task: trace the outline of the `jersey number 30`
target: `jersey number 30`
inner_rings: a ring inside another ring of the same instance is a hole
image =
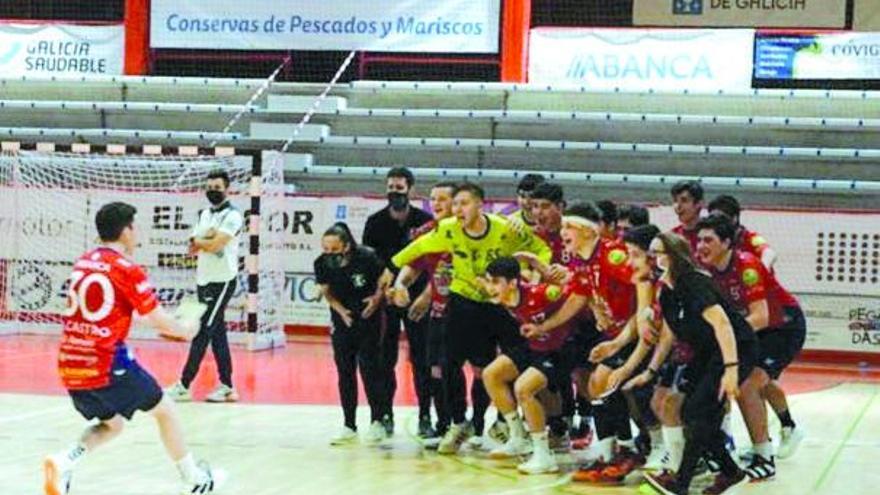
[[[75,271],[71,274],[70,285],[68,291],[68,301],[67,316],[74,316],[78,311],[87,322],[99,322],[106,318],[112,311],[115,301],[115,289],[105,273],[95,272],[87,274],[82,271]],[[96,309],[89,308],[87,302],[87,295],[93,286],[100,290],[100,306]]]

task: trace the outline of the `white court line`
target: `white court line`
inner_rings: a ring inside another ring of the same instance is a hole
[[[37,417],[53,415],[54,414],[68,411],[70,408],[66,406],[57,406],[49,408],[35,411],[16,415],[6,416],[0,417],[0,423],[10,422],[33,418]]]

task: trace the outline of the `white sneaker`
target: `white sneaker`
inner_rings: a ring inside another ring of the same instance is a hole
[[[524,474],[532,475],[552,473],[555,473],[559,471],[559,467],[553,455],[536,451],[535,451],[527,461],[518,465],[517,470]]]
[[[358,435],[356,431],[348,427],[343,427],[336,435],[332,437],[330,441],[330,445],[335,446],[347,445],[349,444],[356,443],[358,439]]]
[[[531,442],[524,438],[517,438],[511,437],[502,445],[490,451],[489,456],[490,458],[500,460],[512,458],[527,454],[532,451],[532,447]]]
[[[777,454],[778,459],[786,459],[794,455],[799,445],[805,436],[802,427],[797,427],[793,428],[789,427],[783,427],[781,431],[781,439]]]
[[[464,423],[460,424],[452,424],[449,428],[444,436],[441,440],[437,450],[439,454],[449,455],[457,453],[461,447],[468,439],[474,435],[473,426],[469,423]]]
[[[593,442],[588,449],[576,453],[576,461],[583,464],[589,465],[598,462],[611,462],[614,455],[615,445],[615,440],[613,436],[602,440]]]
[[[189,483],[185,483],[181,491],[181,495],[204,494],[215,493],[219,491],[226,482],[228,478],[228,474],[223,470],[210,468],[206,462],[203,461],[199,463],[200,473],[195,482]]]
[[[667,467],[669,457],[668,452],[663,448],[652,448],[652,449],[643,466],[642,469],[648,471],[660,471],[668,468]]]
[[[43,465],[44,475],[44,491],[45,495],[65,495],[69,493],[70,485],[72,477],[72,469],[70,463],[60,455],[53,455],[46,458]]]
[[[498,446],[491,439],[485,436],[471,436],[465,443],[466,446],[471,449],[477,451],[485,451],[489,450],[494,446]]]
[[[190,402],[192,399],[190,392],[186,387],[184,387],[180,381],[178,381],[164,391],[167,396],[176,402]]]
[[[510,439],[510,428],[507,423],[499,420],[496,420],[487,431],[486,434],[489,438],[500,444],[504,444]]]
[[[365,437],[365,441],[370,444],[377,444],[381,442],[387,438],[387,433],[383,424],[379,421],[373,421],[370,426],[367,432]]]
[[[235,390],[235,389],[224,384],[221,384],[205,398],[206,402],[214,403],[237,402],[239,399],[239,395]]]

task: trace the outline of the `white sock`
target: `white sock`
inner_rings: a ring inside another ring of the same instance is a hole
[[[84,457],[87,452],[87,448],[80,443],[76,443],[63,453],[63,459],[67,462],[69,467],[72,468]]]
[[[503,415],[509,428],[509,438],[514,439],[525,439],[525,431],[521,420],[517,411],[515,411]]]
[[[724,415],[722,421],[721,428],[724,433],[733,438],[732,429],[731,423],[732,421],[732,417],[730,411]]]
[[[773,459],[773,447],[771,442],[767,441],[759,444],[754,445],[754,449],[755,453],[759,455],[768,460]]]
[[[649,435],[651,443],[652,450],[658,449],[663,446],[663,437],[661,428],[653,428],[648,430]]]
[[[595,451],[597,459],[598,460],[606,462],[610,462],[613,457],[616,437],[612,436],[600,440],[595,443]]]
[[[198,481],[201,471],[196,464],[193,455],[190,453],[176,462],[176,466],[181,477],[186,483],[194,483]]]
[[[549,445],[549,437],[546,431],[541,432],[531,432],[530,436],[532,440],[534,453],[547,456],[551,455]]]
[[[664,444],[669,454],[669,466],[672,470],[677,471],[681,464],[685,446],[684,430],[682,426],[672,427],[662,426],[662,433],[664,440]]]

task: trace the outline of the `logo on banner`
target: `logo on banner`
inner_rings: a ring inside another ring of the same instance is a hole
[[[347,206],[345,205],[337,205],[336,212],[336,219],[339,220],[345,220],[347,217]]]
[[[699,15],[703,14],[703,0],[673,0],[673,15]]]
[[[857,307],[851,309],[849,313],[849,327],[853,344],[861,345],[880,346],[880,308],[874,309],[866,307]]]

